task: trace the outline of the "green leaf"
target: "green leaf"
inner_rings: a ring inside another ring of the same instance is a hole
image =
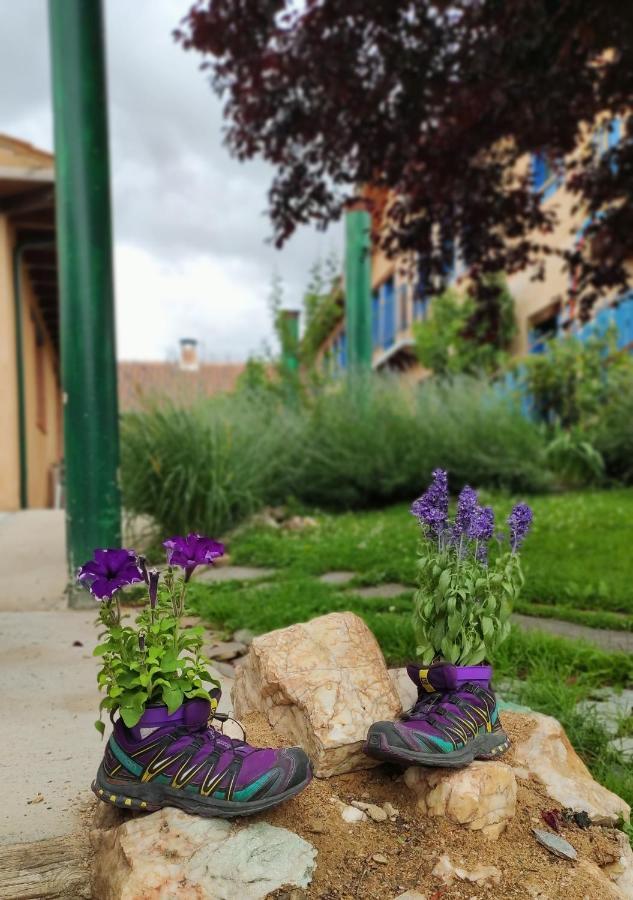
[[[129,728],[134,727],[140,719],[143,713],[143,706],[129,706],[123,707],[120,707],[120,713],[125,725]]]
[[[172,648],[163,655],[161,662],[161,670],[166,673],[174,672],[179,668],[180,662],[175,651]]]
[[[445,569],[441,574],[438,581],[437,590],[441,597],[445,597],[444,596],[450,584],[451,578],[451,572],[449,569]]]
[[[105,732],[105,725],[101,720],[97,720],[94,724],[97,731],[103,736]]]
[[[491,618],[487,616],[483,616],[481,620],[481,624],[482,632],[485,638],[491,636],[494,631],[494,627],[493,622]]]
[[[99,656],[104,654],[112,649],[111,643],[104,643],[96,646],[93,651],[93,656]]]
[[[163,702],[167,705],[168,713],[171,714],[175,712],[183,703],[183,692],[177,687],[164,687],[162,693]]]

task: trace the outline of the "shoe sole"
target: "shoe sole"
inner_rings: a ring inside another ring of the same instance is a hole
[[[91,787],[98,799],[122,809],[147,812],[153,812],[168,806],[175,807],[194,815],[213,818],[231,818],[254,814],[276,806],[295,796],[307,787],[312,779],[311,774],[302,782],[281,794],[242,803],[212,798],[202,798],[194,794],[173,788],[166,784],[115,783],[108,780],[101,765]]]
[[[460,768],[468,765],[475,760],[491,760],[500,756],[508,750],[511,743],[504,731],[498,731],[477,736],[464,747],[450,752],[419,752],[392,747],[387,743],[385,735],[379,733],[372,735],[365,743],[363,749],[365,753],[371,757],[382,761],[399,762],[404,764],[444,768]]]

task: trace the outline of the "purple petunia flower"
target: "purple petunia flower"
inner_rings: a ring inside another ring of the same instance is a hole
[[[482,507],[477,506],[472,512],[468,526],[467,535],[472,539],[478,541],[489,541],[494,532],[494,512],[491,506]]]
[[[531,509],[527,504],[519,503],[514,506],[507,520],[507,522],[510,527],[510,540],[512,552],[516,552],[520,547],[528,533],[533,519],[533,514]]]
[[[158,570],[153,568],[148,571],[148,592],[151,609],[155,609],[157,602],[157,593],[160,574]]]
[[[137,562],[136,554],[130,549],[96,549],[92,559],[79,568],[77,575],[77,580],[88,585],[91,593],[99,600],[111,599],[118,590],[127,585],[142,581],[143,576]]]
[[[163,542],[163,546],[167,549],[167,560],[169,565],[181,567],[185,569],[187,581],[197,565],[212,565],[214,560],[224,555],[224,545],[212,539],[196,533],[190,533],[187,537],[175,536]]]
[[[410,510],[413,515],[417,517],[421,524],[426,524],[434,535],[438,536],[443,533],[447,526],[448,510],[448,492],[447,473],[443,470],[438,468],[433,471],[433,481],[422,496],[413,503]]]

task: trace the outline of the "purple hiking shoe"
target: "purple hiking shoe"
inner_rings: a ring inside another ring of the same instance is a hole
[[[302,749],[261,749],[252,747],[244,741],[229,738],[208,724],[211,708],[207,700],[195,699],[186,702],[170,716],[164,706],[147,707],[136,727],[127,728],[119,718],[116,722],[92,788],[101,800],[128,809],[154,811],[166,806],[173,806],[195,815],[226,818],[254,813],[270,808],[296,795],[310,783],[312,775],[307,755]]]
[[[456,768],[466,766],[475,759],[492,759],[509,749],[510,742],[501,725],[495,697],[490,685],[492,674],[492,666],[461,667],[446,663],[437,663],[428,668],[412,665],[407,667],[408,674],[418,689],[418,702],[397,722],[377,722],[370,727],[363,752],[377,759],[409,765],[414,764],[437,767]]]

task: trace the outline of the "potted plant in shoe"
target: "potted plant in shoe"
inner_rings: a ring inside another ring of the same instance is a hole
[[[510,631],[509,616],[524,580],[518,553],[532,523],[532,510],[524,503],[515,505],[507,520],[508,534],[496,533],[493,508],[480,505],[476,491],[466,485],[460,493],[454,520],[449,520],[449,497],[446,471],[436,468],[430,487],[410,508],[423,530],[418,562],[419,586],[415,596],[414,621],[419,662],[406,667],[418,690],[418,702],[397,722],[381,722],[371,725],[364,750],[373,757],[408,764],[444,767],[461,767],[477,759],[490,759],[506,751],[510,742],[502,727],[491,682],[493,672],[489,660]]]
[[[99,707],[109,713],[113,728],[92,789],[101,800],[123,808],[152,811],[170,805],[201,816],[233,817],[267,809],[297,794],[312,780],[308,759],[303,749],[259,749],[225,735],[211,725],[220,697],[220,683],[207,671],[208,662],[202,652],[204,628],[181,627],[188,585],[197,566],[210,565],[225,552],[222,544],[196,533],[166,539],[167,565],[164,574],[147,567],[144,559],[129,549],[100,549],[76,574],[80,583],[87,586],[99,605],[99,621],[104,631],[94,653],[102,659],[97,682],[105,695]],[[144,582],[147,589],[147,601],[133,625],[121,617],[120,596],[126,586]],[[102,734],[106,729],[101,719],[95,724]]]

